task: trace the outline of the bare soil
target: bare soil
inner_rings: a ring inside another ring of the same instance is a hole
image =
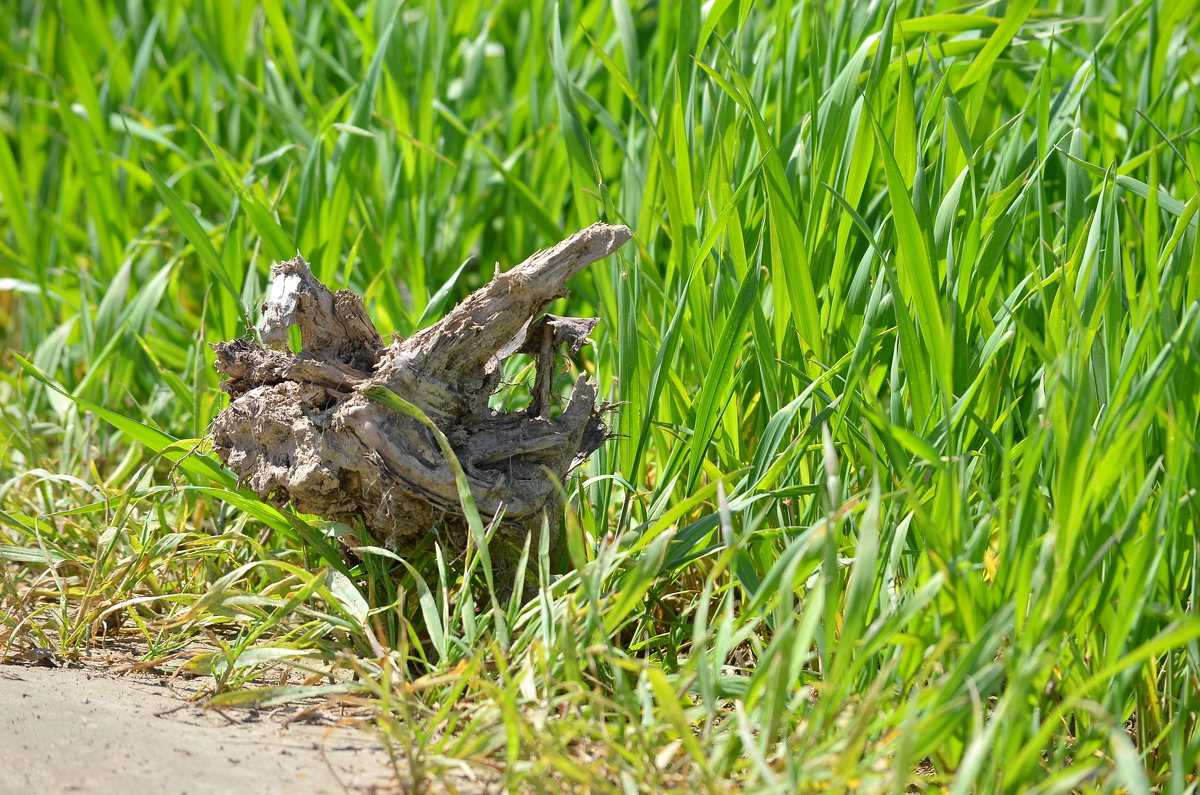
[[[137,673],[117,676],[103,670],[0,665],[0,793],[208,793],[366,793],[399,791],[388,756],[373,735],[352,726],[328,726],[284,721],[297,715],[296,710],[206,710],[185,700],[190,683]]]

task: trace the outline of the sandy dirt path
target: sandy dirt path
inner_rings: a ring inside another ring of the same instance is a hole
[[[388,758],[377,741],[364,731],[348,727],[327,727],[293,723],[285,727],[267,712],[227,711],[234,724],[217,712],[188,705],[154,677],[134,675],[116,677],[97,670],[61,669],[0,665],[0,794],[73,793],[283,793],[287,794],[397,792]]]

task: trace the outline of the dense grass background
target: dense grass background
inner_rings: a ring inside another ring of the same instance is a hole
[[[1200,743],[1200,620],[1196,619],[1200,477],[1199,16],[1189,2],[816,3],[449,2],[12,0],[0,18],[0,558],[0,652],[9,657],[34,644],[79,653],[103,624],[141,638],[155,658],[206,635],[216,650],[187,664],[213,673],[224,704],[350,690],[368,698],[408,780],[426,781],[463,762],[514,787],[603,791],[763,790],[1140,791],[1195,792]],[[410,334],[504,266],[598,219],[629,224],[637,237],[622,253],[577,277],[563,312],[604,318],[583,364],[621,408],[619,431],[575,483],[566,530],[573,570],[553,582],[538,538],[529,547],[541,589],[532,604],[499,603],[480,581],[481,562],[371,547],[353,570],[327,549],[336,526],[263,506],[194,447],[221,404],[207,344],[247,333],[274,260],[302,251],[322,280],[360,292],[384,333]],[[326,680],[318,689],[258,690],[257,675],[284,665]]]

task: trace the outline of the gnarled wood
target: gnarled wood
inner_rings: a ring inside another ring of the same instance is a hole
[[[556,417],[551,413],[551,383],[558,349],[577,354],[598,320],[542,316],[549,303],[566,294],[566,281],[581,269],[619,249],[632,235],[626,227],[595,224],[493,279],[457,306],[440,322],[385,347],[358,297],[348,291],[332,292],[318,281],[301,257],[276,264],[259,331],[263,344],[240,339],[213,346],[231,403],[213,422],[214,447],[226,464],[261,497],[334,519],[360,515],[371,532],[401,548],[436,530],[453,545],[465,544],[466,530],[452,473],[428,427],[361,394],[371,385],[384,385],[425,412],[450,440],[484,519],[502,515],[500,537],[514,544],[541,530],[544,516],[554,528],[561,517],[561,480],[608,438],[594,383],[584,375],[577,380],[566,408]],[[537,363],[533,399],[527,410],[502,413],[490,409],[487,401],[499,383],[502,359],[515,353],[533,354]],[[287,330],[298,324],[303,346],[297,355],[287,347]]]

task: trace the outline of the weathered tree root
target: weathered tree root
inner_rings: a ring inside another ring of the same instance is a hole
[[[566,282],[584,267],[614,252],[632,236],[627,227],[595,224],[500,275],[468,297],[437,324],[385,346],[358,297],[346,289],[333,293],[314,277],[302,257],[277,263],[259,330],[263,345],[244,339],[213,345],[231,404],[213,421],[214,448],[227,465],[262,498],[329,518],[361,517],[370,533],[402,551],[433,531],[452,546],[465,546],[467,530],[453,475],[431,431],[423,424],[363,395],[367,388],[381,384],[422,410],[447,437],[466,475],[483,520],[502,516],[497,537],[517,547],[531,531],[538,539],[545,515],[554,531],[561,515],[561,482],[609,437],[594,381],[579,377],[566,407],[557,417],[551,414],[551,384],[557,350],[564,346],[576,354],[598,320],[541,316],[550,302],[567,294]],[[530,353],[537,361],[532,403],[524,410],[501,414],[489,408],[487,401],[499,384],[502,360],[515,353]],[[301,327],[302,351],[296,355],[288,348],[287,331],[292,324]]]

